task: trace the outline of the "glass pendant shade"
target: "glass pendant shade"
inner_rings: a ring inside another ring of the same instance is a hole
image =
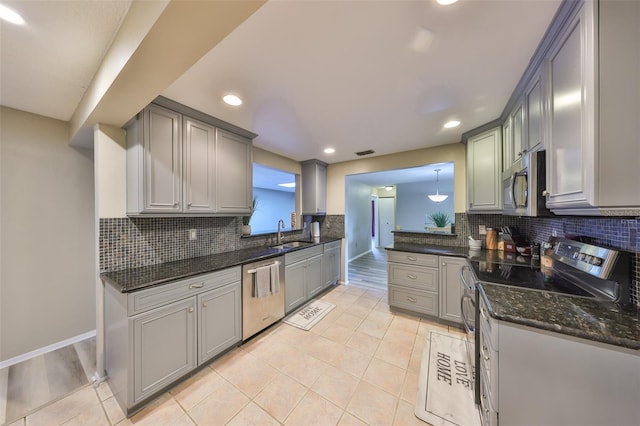
[[[437,179],[436,194],[429,194],[428,197],[430,200],[437,203],[442,202],[448,198],[448,195],[440,194],[439,193],[439,173],[440,169],[435,169],[435,171],[437,175]]]

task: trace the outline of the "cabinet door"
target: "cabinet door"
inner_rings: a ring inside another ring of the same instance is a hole
[[[305,276],[307,299],[314,297],[318,293],[325,288],[323,259],[323,255],[309,259],[307,262]]]
[[[307,300],[305,280],[305,269],[306,262],[302,261],[291,265],[287,265],[285,269],[285,283],[286,287],[285,292],[285,310],[287,314],[302,304]]]
[[[545,68],[543,64],[525,90],[525,104],[526,108],[525,113],[526,140],[525,144],[529,151],[544,149],[544,86],[543,73]]]
[[[512,138],[511,115],[506,120],[503,125],[502,138],[502,171],[504,172],[510,169],[512,162],[513,155],[512,154]]]
[[[552,49],[549,58],[549,81],[551,94],[549,115],[550,131],[547,152],[548,162],[547,189],[549,193],[547,207],[588,207],[594,204],[594,177],[595,173],[593,153],[594,147],[594,121],[593,112],[595,108],[593,104],[594,89],[593,76],[589,64],[593,64],[593,59],[589,56],[593,50],[592,31],[585,14],[590,8],[583,5]]]
[[[335,284],[340,278],[341,260],[341,248],[336,248],[328,251],[324,253],[325,271],[325,287]]]
[[[522,103],[519,103],[511,113],[512,141],[511,156],[511,164],[519,160],[528,148],[525,146],[523,137],[524,133],[524,116]]]
[[[195,308],[196,298],[192,297],[130,318],[129,322],[133,338],[133,396],[132,405],[139,402],[196,367],[196,319]]]
[[[216,145],[216,204],[218,213],[250,213],[252,202],[252,165],[251,142],[245,138],[217,128]]]
[[[453,257],[440,257],[441,262],[440,269],[440,287],[439,292],[440,302],[439,317],[462,325],[461,312],[461,300],[463,289],[463,285],[461,281],[460,274],[461,269],[467,263],[465,259]]]
[[[241,283],[238,282],[198,295],[199,322],[198,361],[199,365],[242,340],[241,291]]]
[[[326,212],[326,164],[315,160],[310,160],[302,163],[302,173],[301,177],[302,189],[302,208],[303,214],[307,214],[311,215]]]
[[[215,177],[215,128],[204,123],[185,117],[184,122],[183,151],[184,157],[183,172],[183,179],[184,183],[183,192],[184,199],[183,204],[185,212],[202,213],[210,213],[215,212],[215,191],[214,187]]]
[[[502,168],[501,162],[502,156],[501,131],[499,127],[467,139],[467,182],[469,206],[468,212],[502,212],[501,172]]]
[[[181,211],[181,115],[167,109],[151,104],[143,113],[143,133],[144,159],[143,163],[144,183],[144,212],[161,213],[173,213]]]

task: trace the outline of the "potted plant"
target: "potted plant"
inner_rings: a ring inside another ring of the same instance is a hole
[[[249,235],[251,234],[251,230],[250,221],[253,214],[256,210],[257,204],[257,197],[254,197],[252,201],[251,212],[248,216],[242,216],[242,224],[243,222],[242,233],[244,235]]]
[[[428,223],[433,223],[436,227],[425,226],[426,230],[431,232],[450,233],[450,216],[446,213],[439,211],[427,215]]]

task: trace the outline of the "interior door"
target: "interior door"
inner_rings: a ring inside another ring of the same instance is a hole
[[[378,231],[379,229],[378,247],[385,247],[393,244],[393,231],[395,227],[395,198],[391,197],[386,198],[378,198],[378,214],[379,218],[378,223],[379,224]]]

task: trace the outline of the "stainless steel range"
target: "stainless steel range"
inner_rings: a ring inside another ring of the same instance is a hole
[[[581,297],[588,297],[616,303],[623,306],[631,305],[630,289],[631,285],[631,257],[629,253],[583,242],[554,237],[550,242],[552,246],[542,258],[543,268],[537,260],[526,264],[499,259],[498,252],[490,252],[485,259],[477,260],[469,259],[470,269],[474,274],[469,274],[468,269],[462,268],[462,278],[464,289],[461,304],[463,321],[467,330],[474,338],[476,343],[480,341],[478,325],[480,318],[478,282],[485,282]],[[479,346],[475,345],[474,368],[476,403],[480,403],[480,361]]]

